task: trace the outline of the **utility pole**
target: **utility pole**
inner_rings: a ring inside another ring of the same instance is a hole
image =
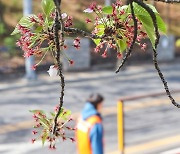
[[[25,58],[25,71],[26,75],[25,73],[25,78],[28,80],[35,80],[37,77],[36,73],[32,68],[32,67],[34,64],[34,58],[35,57],[31,56],[27,58]],[[32,13],[32,0],[23,0],[23,15],[26,16]]]

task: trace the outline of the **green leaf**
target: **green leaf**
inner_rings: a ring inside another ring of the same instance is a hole
[[[134,7],[134,10],[135,14],[140,21],[142,22],[143,26],[146,31],[149,38],[152,44],[153,48],[155,47],[155,35],[153,22],[150,15],[149,14],[146,10],[137,4],[135,3],[133,3]],[[166,25],[162,19],[154,6],[150,5],[148,5],[153,11],[155,13],[157,21],[157,23],[159,30],[160,31],[164,33],[168,32],[167,31]]]
[[[143,17],[145,16],[142,15],[138,15],[138,19],[142,22],[143,26],[144,27],[149,38],[152,44],[153,48],[155,48],[155,35],[153,23],[150,16]]]
[[[113,9],[112,6],[107,6],[103,8],[102,11],[103,13],[108,14],[112,14],[113,13]]]
[[[96,26],[98,29],[105,29],[105,26],[102,24],[100,24]]]
[[[157,22],[158,27],[160,31],[164,33],[164,34],[167,33],[167,29],[166,25],[161,17],[157,11],[155,7],[149,4],[147,5],[152,9],[156,16]],[[152,25],[154,28],[152,20],[149,14],[145,9],[138,5],[139,4],[134,3],[133,6],[134,4],[134,10],[137,17],[140,15],[144,17],[142,18],[148,18],[150,24],[151,21],[152,23]]]
[[[165,23],[161,17],[157,14],[156,15],[157,23],[159,30],[165,34],[167,33],[167,27]]]
[[[15,35],[19,33],[20,33],[20,32],[16,26],[14,30],[11,34],[11,35]]]
[[[44,145],[47,138],[48,134],[46,131],[42,136],[42,145]]]
[[[20,19],[19,23],[20,25],[25,27],[30,28],[36,23],[32,22],[31,22],[30,18],[32,18],[32,17],[38,20],[38,17],[35,15],[27,15],[29,16],[25,16]]]
[[[158,13],[159,14],[157,10],[153,5],[149,4],[147,4],[152,10],[154,13]]]
[[[62,107],[60,112],[58,116],[58,117],[62,116],[63,112],[64,112],[64,108]]]
[[[135,3],[133,3],[135,15],[140,15],[149,16],[149,13],[143,8],[137,4]],[[128,11],[130,11],[127,13],[131,13],[131,9],[129,7]]]
[[[119,41],[118,39],[118,43],[117,43],[120,49],[121,54],[124,50],[125,52],[126,47],[127,49],[127,44],[125,40],[120,39]]]
[[[99,45],[101,41],[101,39],[93,39],[94,43],[97,45]]]
[[[55,117],[55,113],[51,112],[49,113],[53,116],[51,117]]]
[[[40,122],[44,127],[49,128],[49,123],[46,119],[42,118],[39,118]]]
[[[42,110],[29,110],[29,112],[35,113],[35,114],[39,112],[39,113],[44,114],[46,113]]]
[[[103,24],[100,24],[95,27],[98,29],[98,33],[97,34],[98,36],[102,36],[104,33],[105,28]]]
[[[71,115],[71,111],[69,110],[65,110],[64,112],[64,110],[59,114],[58,118],[62,118],[63,120],[67,120],[70,115]]]
[[[22,26],[26,27],[27,28],[32,28],[35,23],[33,22],[31,22],[30,18],[32,17],[38,20],[38,17],[37,16],[32,14],[33,15],[23,16],[18,23],[19,24]],[[20,31],[18,29],[18,25],[17,25],[14,30],[11,34],[12,35],[14,35],[20,33]]]
[[[155,49],[155,41],[156,37],[154,31],[153,33],[154,29],[150,28],[146,25],[144,25],[144,27],[151,42],[153,48]]]
[[[42,0],[41,4],[42,4],[43,11],[46,16],[49,16],[51,12],[52,12],[55,7],[53,0]]]
[[[67,117],[71,115],[71,111],[70,110],[66,110],[64,115],[63,116]]]
[[[43,30],[43,26],[39,26],[35,29],[35,33],[39,33]]]

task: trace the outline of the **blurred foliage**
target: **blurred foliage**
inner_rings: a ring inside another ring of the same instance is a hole
[[[22,9],[23,4],[23,0],[0,0],[0,20],[2,17],[2,22],[3,22],[6,28],[6,35],[9,35],[13,30],[13,29],[22,16],[23,14],[23,7]],[[88,18],[92,15],[88,15],[84,13],[83,14],[83,10],[88,7],[88,6],[93,0],[86,1],[80,0],[72,0],[70,5],[69,1],[65,0],[62,0],[62,5],[66,7],[63,7],[62,9],[64,13],[65,11],[68,15],[73,16],[73,18],[75,22],[75,26],[79,27],[77,28],[81,28],[84,30],[88,30],[88,31],[92,30],[93,25],[89,24],[90,25],[85,26],[85,20],[88,16]],[[33,4],[33,13],[35,14],[39,14],[37,13],[41,12],[41,0],[32,0]],[[98,4],[99,3],[101,4],[105,1],[103,0],[99,0]]]
[[[6,29],[4,33],[6,36],[10,34],[15,26],[22,16],[23,8],[22,9],[23,1],[24,0],[0,0],[0,23],[3,23],[5,28]],[[63,9],[62,7],[63,12],[65,12],[69,15],[73,16],[73,17],[75,21],[75,26],[76,26],[85,30],[91,31],[93,27],[93,25],[88,23],[86,27],[85,25],[85,19],[88,18],[92,19],[92,16],[84,13],[82,11],[89,6],[89,5],[93,0],[83,1],[85,0],[73,0],[69,1],[65,0],[62,0]],[[170,9],[169,16],[170,18],[170,22],[169,31],[173,33],[173,34],[180,35],[180,21],[176,20],[180,18],[180,11],[179,13],[180,8],[180,4],[171,4],[172,5],[169,5]],[[158,11],[164,19],[166,22],[167,14],[166,8],[167,8],[166,4],[158,3],[154,3],[157,7]],[[33,11],[36,15],[41,9],[41,0],[32,0],[33,4]],[[104,0],[98,0],[98,3],[102,5],[104,2]],[[0,41],[2,42],[2,38]]]
[[[10,56],[11,57],[19,55],[18,52],[18,48],[16,46],[16,41],[18,36],[7,36],[9,37],[5,37],[3,41],[4,47],[5,45]]]
[[[79,20],[75,20],[74,25],[74,27],[81,29],[81,30],[90,31],[87,25],[84,21]]]
[[[168,32],[177,36],[180,36],[180,10],[179,12],[180,8],[180,4],[176,3],[178,4],[172,4],[162,3],[156,2],[155,5],[157,9],[161,16],[166,22],[168,26]]]
[[[6,30],[4,24],[5,23],[0,23],[0,35],[1,35],[5,34]]]

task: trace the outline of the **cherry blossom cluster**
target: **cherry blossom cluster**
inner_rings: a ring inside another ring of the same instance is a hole
[[[95,27],[92,33],[99,36],[102,36],[102,39],[98,42],[96,47],[94,50],[95,52],[99,52],[102,50],[104,50],[102,57],[106,58],[108,53],[108,48],[112,48],[117,50],[117,58],[122,58],[122,52],[127,48],[129,48],[133,40],[134,32],[134,28],[132,16],[130,12],[129,13],[127,7],[123,6],[121,1],[118,0],[110,6],[103,8],[94,2],[86,9],[83,11],[86,13],[90,13],[94,12],[97,16],[95,18],[94,23]],[[147,35],[144,31],[142,27],[142,23],[137,19],[138,29],[138,36],[136,42],[140,46],[142,50],[145,50],[147,45],[145,44],[147,43],[141,43],[142,41]],[[92,23],[92,19],[86,19],[86,23]],[[104,39],[105,37],[109,37],[109,39]]]
[[[16,45],[21,48],[24,52],[23,56],[27,58],[33,55],[36,57],[42,57],[40,61],[32,67],[33,70],[37,69],[36,68],[42,61],[45,57],[47,53],[48,52],[52,52],[53,57],[55,57],[55,44],[54,39],[53,26],[54,22],[48,22],[52,24],[48,25],[47,26],[47,22],[45,22],[46,18],[42,15],[44,14],[38,14],[37,16],[35,15],[28,16],[25,20],[29,23],[29,25],[25,25],[25,24],[20,22],[16,27],[16,29],[21,36],[17,41]],[[64,13],[62,15],[63,22],[64,20],[64,25],[65,27],[69,27],[72,26],[72,17],[67,15],[68,14]],[[81,48],[80,47],[80,40],[77,38],[72,46],[73,46],[77,49]],[[55,14],[53,11],[50,15],[50,20],[54,21],[53,20],[55,19]],[[74,64],[74,61],[68,58],[67,54],[65,57],[67,58],[71,66],[72,65]],[[64,49],[67,49],[67,47],[68,46],[64,45]],[[64,51],[63,54],[65,54]]]
[[[51,113],[51,116],[49,117],[41,110],[34,110],[30,112],[33,112],[34,125],[34,129],[32,132],[33,136],[34,136],[31,141],[33,143],[39,139],[41,139],[43,143],[48,142],[49,144],[49,149],[56,149],[56,143],[59,138],[62,138],[63,141],[68,139],[72,141],[73,142],[76,140],[72,137],[67,136],[66,133],[67,130],[72,131],[76,130],[75,129],[68,126],[67,125],[68,122],[72,121],[72,118],[69,117],[70,114],[68,110],[61,109],[63,110],[59,116],[57,126],[57,130],[55,134],[52,133],[53,129],[53,124],[55,115],[59,107],[57,106],[55,109],[55,113]]]
[[[36,45],[34,48],[32,45],[32,39],[35,35],[31,30],[31,29],[25,26],[23,26],[19,24],[18,23],[17,28],[22,36],[20,38],[17,42],[16,45],[20,47],[21,47],[24,52],[24,57],[29,57],[33,55],[41,55],[40,49],[41,43],[42,43],[40,39],[36,41]],[[34,17],[30,17],[32,18],[29,18],[32,23],[37,22],[35,23],[41,24],[41,20],[39,18],[37,19]]]
[[[69,27],[73,25],[72,21],[72,17],[70,15],[69,17],[68,15],[67,20],[65,20],[64,25],[65,27]]]

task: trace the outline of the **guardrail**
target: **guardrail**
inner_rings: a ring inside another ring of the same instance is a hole
[[[164,92],[158,92],[160,93],[155,93],[140,95],[128,97],[124,97],[120,99],[119,100],[117,104],[117,123],[118,139],[118,148],[120,152],[120,154],[124,154],[125,144],[124,145],[125,141],[125,135],[124,131],[125,133],[124,126],[124,102],[127,101],[135,100],[151,97],[156,97],[166,95],[166,93]],[[172,90],[171,93],[180,93],[180,90]]]

